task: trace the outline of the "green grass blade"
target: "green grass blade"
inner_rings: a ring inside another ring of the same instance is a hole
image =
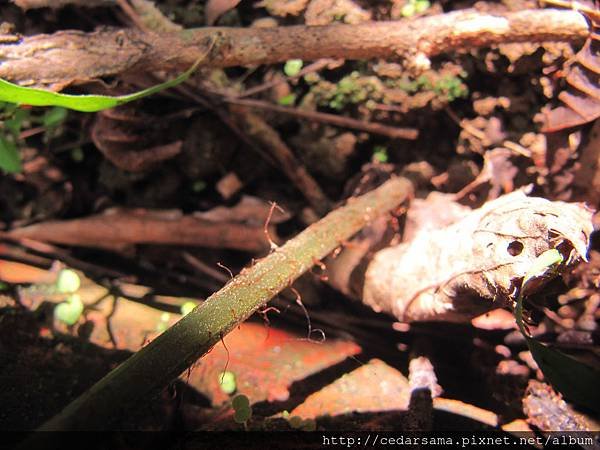
[[[161,91],[175,86],[187,80],[193,73],[204,58],[204,56],[195,62],[192,67],[174,79],[165,82],[131,94],[120,96],[90,95],[75,95],[65,94],[39,89],[20,86],[9,82],[5,80],[0,79],[0,101],[18,104],[37,106],[58,106],[82,112],[95,112],[111,108],[152,95]]]
[[[589,366],[557,350],[551,348],[537,341],[529,336],[523,322],[523,293],[526,283],[534,277],[544,273],[545,269],[550,269],[556,264],[562,262],[562,258],[556,250],[550,250],[539,256],[524,279],[521,291],[518,297],[514,314],[519,329],[525,338],[527,346],[547,381],[567,399],[578,405],[583,406],[595,412],[600,414],[600,392],[597,388],[600,378],[600,372]]]

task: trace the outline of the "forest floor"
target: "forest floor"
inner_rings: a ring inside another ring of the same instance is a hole
[[[454,207],[475,208],[528,185],[532,195],[555,201],[586,202],[591,209],[600,206],[600,123],[593,114],[568,128],[548,126],[549,110],[560,105],[557,94],[574,89],[559,73],[584,44],[580,42],[509,43],[442,54],[412,64],[391,59],[324,59],[201,70],[192,81],[129,105],[93,114],[54,108],[0,106],[0,145],[18,150],[20,162],[0,157],[0,373],[0,430],[31,430],[41,425],[120,363],[151,341],[256,259],[268,255],[271,241],[282,244],[349,198],[376,186],[395,173],[412,179],[418,200],[433,192],[446,194],[429,215],[442,215]],[[318,265],[232,332],[160,394],[118,420],[121,428],[143,430],[488,430],[600,430],[592,412],[563,401],[550,387],[533,358],[509,308],[495,310],[464,323],[399,321],[341,293],[327,281],[327,268]],[[536,1],[523,0],[495,2],[303,0],[225,1],[167,0],[156,3],[165,18],[186,28],[210,25],[263,28],[294,25],[360,24],[372,21],[413,20],[468,8],[495,13],[540,8]],[[529,302],[529,322],[537,338],[577,354],[590,365],[599,365],[600,241],[592,234],[588,260],[552,282]],[[70,2],[61,8],[30,8],[36,2],[21,0],[0,7],[3,36],[31,36],[73,29],[83,31],[141,26],[137,1]],[[131,73],[70,86],[70,92],[120,94],[142,89],[175,73]],[[231,400],[242,393],[253,407],[249,420],[238,420]],[[397,238],[408,237],[402,209],[393,224]],[[59,276],[79,279],[76,288],[59,289]],[[79,305],[71,315],[60,316],[56,305]],[[430,390],[424,401],[415,394],[419,382]]]

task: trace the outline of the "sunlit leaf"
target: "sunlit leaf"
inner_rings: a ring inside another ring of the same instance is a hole
[[[143,98],[179,84],[187,80],[198,66],[203,58],[201,58],[189,69],[177,77],[173,79],[132,94],[120,96],[90,95],[75,95],[65,94],[39,89],[20,86],[9,82],[5,80],[0,79],[0,101],[37,106],[56,106],[84,112],[94,112],[115,107],[129,102]]]
[[[544,345],[529,336],[523,322],[523,294],[525,285],[532,279],[545,275],[564,260],[558,250],[553,249],[543,253],[537,258],[525,277],[515,310],[515,317],[519,328],[526,340],[527,345],[533,357],[549,383],[569,400],[596,412],[600,412],[600,392],[597,388],[598,380],[600,380],[600,372],[559,351]]]

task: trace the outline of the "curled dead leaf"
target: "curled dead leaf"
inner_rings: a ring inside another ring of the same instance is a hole
[[[450,226],[436,230],[419,232],[412,241],[384,249],[376,253],[366,271],[363,292],[363,301],[377,311],[389,312],[402,321],[435,320],[466,321],[488,310],[511,303],[523,278],[536,258],[548,249],[556,248],[566,259],[559,270],[586,258],[590,235],[593,230],[592,211],[581,204],[573,204],[526,196],[521,190],[487,203],[481,208],[471,211],[462,219]],[[540,280],[537,289],[547,280]]]

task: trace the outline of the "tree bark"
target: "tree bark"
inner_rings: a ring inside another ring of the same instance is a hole
[[[20,42],[0,44],[0,77],[23,85],[43,87],[59,90],[72,83],[90,80],[134,70],[154,71],[167,70],[180,71],[190,67],[212,45],[209,55],[204,59],[204,65],[211,67],[249,66],[282,62],[291,59],[315,60],[321,58],[339,58],[350,59],[430,57],[451,51],[472,49],[510,42],[583,41],[589,33],[587,22],[580,13],[568,10],[542,9],[494,14],[465,10],[411,20],[366,23],[357,25],[295,26],[268,28],[238,28],[210,27],[185,30],[175,33],[148,33],[133,29],[117,30],[102,30],[91,33],[76,31],[63,31],[50,35],[39,35],[23,38]]]

